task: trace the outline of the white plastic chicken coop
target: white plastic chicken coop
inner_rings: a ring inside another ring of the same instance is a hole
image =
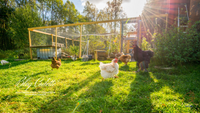
[[[54,47],[51,47],[47,48],[37,48],[37,59],[50,59],[54,57],[55,57],[55,48]],[[61,48],[58,48],[57,51],[57,57],[60,58],[61,58]]]

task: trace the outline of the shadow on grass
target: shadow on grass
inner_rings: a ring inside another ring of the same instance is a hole
[[[111,88],[113,85],[112,80],[107,80],[103,81],[97,82],[93,85],[92,86],[88,91],[84,93],[79,96],[79,100],[83,101],[82,102],[82,103],[78,110],[77,110],[78,112],[87,113],[97,113],[101,110],[103,110],[104,113],[105,111],[105,113],[110,111],[110,109],[112,109],[116,106],[113,106],[112,101],[109,101],[112,96],[113,96],[112,93]]]
[[[150,113],[151,111],[152,106],[150,98],[150,94],[152,91],[149,86],[152,81],[152,80],[149,75],[149,73],[145,73],[142,72],[138,73],[137,72],[135,80],[130,84],[130,92],[128,96],[126,101],[123,104],[125,111],[128,111],[132,113],[135,112],[143,112]]]
[[[90,62],[85,62],[80,65],[80,66],[91,65],[99,65],[99,62],[92,63]]]
[[[164,82],[166,86],[167,86],[175,92],[181,95],[183,95],[179,97],[183,102],[182,103],[182,107],[188,107],[188,105],[186,104],[190,104],[190,106],[189,108],[192,110],[189,112],[199,112],[200,110],[200,90],[199,88],[200,84],[199,80],[200,82],[200,65],[196,64],[187,64],[182,66],[178,66],[174,69],[170,70],[157,69],[153,69],[154,73],[161,73],[158,75],[159,74],[155,74],[155,77],[159,80]]]
[[[112,62],[108,60],[102,61],[96,61],[95,63],[95,60],[89,60],[91,61],[87,61],[81,64],[81,66],[90,65],[99,65],[100,62],[103,62],[105,64],[111,63]],[[123,62],[118,62],[118,64],[121,64]]]
[[[125,112],[136,113],[134,112],[138,113],[142,112],[146,113],[150,113],[154,107],[152,104],[151,97],[151,93],[158,91],[162,88],[163,84],[154,81],[151,75],[152,74],[148,72],[144,72],[140,71],[141,72],[136,73],[135,79],[131,82],[130,87],[130,91],[125,101],[122,102],[121,106],[123,106],[123,109]],[[129,69],[128,66],[122,66],[120,69],[120,70],[127,71],[131,70],[132,72],[134,69],[134,74],[137,69],[136,66],[132,69]],[[155,110],[152,112],[160,112]]]
[[[27,63],[36,62],[44,61],[48,63],[52,61],[48,60],[27,60],[17,61],[11,60],[13,61],[9,61],[9,64],[3,65],[0,66],[0,71],[2,69],[6,69],[14,67],[19,65],[23,65]]]
[[[132,66],[128,66],[133,64],[129,64],[127,65],[121,66],[119,67],[119,71],[131,71],[136,70],[136,67],[132,68],[130,67]]]
[[[59,113],[66,112],[66,110],[69,111],[69,109],[72,110],[74,109],[77,102],[78,101],[77,98],[71,98],[71,95],[76,92],[77,92],[87,85],[88,85],[90,81],[91,81],[97,77],[98,77],[100,72],[98,71],[92,75],[85,80],[83,80],[80,82],[76,84],[76,83],[71,85],[65,90],[60,92],[60,96],[59,94],[58,96],[54,98],[50,101],[42,105],[43,106],[36,111],[34,111],[35,113],[42,112],[46,112]],[[65,107],[68,106],[67,108]]]
[[[29,60],[24,60],[22,61],[9,61],[9,64],[1,65],[0,67],[0,71],[2,69],[6,69],[20,65],[21,65],[25,64],[29,62],[33,62]]]
[[[71,59],[61,59],[61,62],[67,63],[80,62],[82,61],[79,59],[74,61]]]
[[[128,71],[129,70],[129,66],[127,65],[123,65],[125,66],[120,66],[119,70],[124,71]]]

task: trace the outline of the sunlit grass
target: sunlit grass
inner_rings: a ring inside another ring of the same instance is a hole
[[[125,67],[123,63],[119,63],[119,78],[115,79],[112,78],[102,81],[99,68],[99,61],[90,61],[86,62],[76,61],[62,60],[62,64],[60,68],[52,71],[50,66],[51,62],[50,60],[44,61],[34,61],[26,60],[24,61],[11,61],[11,65],[9,64],[0,67],[0,97],[1,101],[0,106],[0,112],[50,112],[54,113],[61,112],[69,113],[73,111],[81,113],[95,113],[101,110],[106,113],[110,112],[117,113],[142,112],[196,112],[199,110],[200,94],[199,84],[200,79],[199,75],[200,66],[196,66],[192,65],[174,69],[176,70],[159,70],[152,67],[150,68],[151,72],[147,73],[142,72],[138,73],[132,72],[136,70],[136,62],[131,62]],[[23,82],[17,83],[25,78],[29,79],[26,83],[32,83],[31,87],[21,86]],[[78,100],[82,103],[75,110]],[[44,85],[49,79],[48,86]],[[104,63],[108,63],[111,61],[104,61]],[[29,93],[35,94],[33,96]],[[47,93],[52,92],[54,93]]]

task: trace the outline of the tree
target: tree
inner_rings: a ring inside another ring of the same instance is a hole
[[[5,1],[1,1],[0,4],[1,8],[0,9],[0,49],[4,50],[11,49],[12,49],[12,48],[14,45],[14,41],[11,37],[12,32],[11,31],[9,24],[10,23],[9,18],[9,17],[14,10],[14,9],[9,7],[8,5],[8,1],[6,0]]]
[[[28,5],[27,5],[23,8],[16,8],[15,12],[11,15],[10,19],[9,19],[11,23],[10,24],[11,30],[13,34],[12,35],[12,39],[16,41],[14,43],[16,48],[24,48],[29,47],[28,30],[27,28],[33,27],[37,27],[42,25],[42,20],[38,14],[36,10],[35,12],[32,11],[30,6]]]

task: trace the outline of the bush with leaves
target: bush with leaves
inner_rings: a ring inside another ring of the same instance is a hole
[[[78,57],[79,47],[80,46],[73,46],[71,45],[69,49],[70,54],[76,57],[77,55]]]
[[[184,63],[189,62],[191,62],[199,60],[200,52],[200,33],[198,32],[197,31],[196,26],[198,22],[196,24],[191,27],[193,28],[191,28],[186,31],[188,33],[184,33],[184,32],[180,30],[178,33],[178,28],[175,27],[170,29],[166,32],[164,31],[163,33],[159,34],[156,35],[155,40],[156,38],[155,44],[154,42],[156,48],[154,51],[155,53],[154,58],[154,62],[158,65],[175,65]]]
[[[18,59],[20,54],[22,54],[24,55],[19,58],[24,59],[29,59],[30,58],[29,49],[25,48],[24,49],[10,50],[0,50],[0,59]],[[36,53],[33,52],[32,55],[34,56]]]
[[[28,28],[33,27],[43,26],[42,25],[42,19],[41,19],[39,14],[37,10],[35,11],[33,11],[30,5],[27,5],[23,7],[16,8],[14,13],[10,16],[9,20],[10,22],[11,32],[10,34],[14,42],[16,49],[20,49],[29,47],[28,30]],[[15,49],[14,47],[13,49]]]
[[[147,42],[145,37],[144,37],[143,37],[141,45],[141,49],[144,51],[148,50],[152,50],[150,43],[148,41]]]

